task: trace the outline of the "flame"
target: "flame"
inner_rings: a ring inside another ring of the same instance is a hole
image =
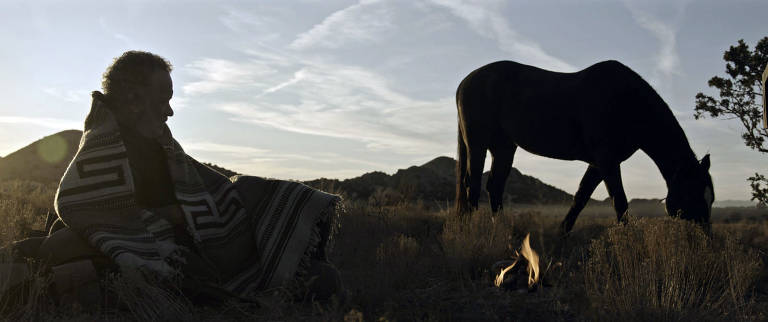
[[[530,246],[530,232],[524,239],[520,251],[515,252],[516,257],[513,263],[500,271],[495,280],[494,285],[499,288],[504,282],[504,275],[510,270],[516,266],[521,257],[525,258],[528,262],[527,270],[528,274],[528,287],[531,288],[534,284],[538,282],[539,276],[539,256]]]
[[[530,287],[538,281],[539,275],[539,257],[537,253],[530,247],[529,236],[530,238],[530,233],[526,235],[520,250],[523,257],[528,260],[528,265],[527,269],[528,273],[528,286]]]
[[[501,271],[497,276],[495,280],[494,285],[499,288],[502,284],[504,280],[504,275],[517,264],[517,260],[515,260],[512,264],[505,268],[501,270]]]

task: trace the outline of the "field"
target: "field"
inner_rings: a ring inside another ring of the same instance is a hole
[[[462,221],[452,216],[449,205],[415,203],[349,201],[331,260],[340,270],[349,295],[347,303],[294,303],[279,295],[264,306],[232,303],[217,307],[196,307],[183,297],[124,277],[109,281],[107,286],[116,293],[120,303],[88,309],[75,305],[55,305],[47,300],[44,275],[30,283],[22,304],[4,303],[2,318],[8,320],[26,319],[193,320],[399,320],[455,321],[534,320],[756,320],[768,320],[768,276],[765,264],[768,260],[768,210],[742,208],[714,208],[711,238],[691,223],[666,218],[657,205],[631,207],[632,217],[627,225],[617,225],[611,209],[605,206],[587,207],[569,236],[562,238],[556,229],[566,210],[565,206],[510,206],[495,219],[483,208],[468,220]],[[0,220],[6,223],[0,230],[0,242],[4,245],[43,225],[55,188],[28,182],[0,182]],[[540,255],[541,279],[534,288],[508,291],[494,287],[491,282],[497,272],[489,271],[494,262],[510,258],[529,232],[532,248]]]

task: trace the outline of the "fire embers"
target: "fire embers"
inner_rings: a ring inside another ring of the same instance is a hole
[[[492,270],[495,274],[494,286],[510,290],[534,290],[539,280],[539,256],[530,246],[529,238],[531,234],[527,234],[523,241],[519,251],[515,251],[515,257],[511,260],[505,260],[497,262],[492,266]]]

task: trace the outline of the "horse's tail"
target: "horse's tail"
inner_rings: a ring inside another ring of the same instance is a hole
[[[461,216],[469,211],[469,205],[467,193],[467,151],[467,147],[463,138],[463,134],[459,123],[458,132],[458,140],[456,172],[456,194],[455,203],[457,215]]]

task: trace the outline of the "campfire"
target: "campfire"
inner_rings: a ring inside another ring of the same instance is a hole
[[[511,260],[501,261],[494,264],[493,271],[499,271],[495,279],[494,286],[509,289],[520,289],[526,287],[531,290],[539,279],[539,256],[530,246],[530,234],[526,234],[520,249],[515,251],[514,258]],[[527,263],[525,271],[521,268]],[[527,273],[527,281],[524,275]]]

